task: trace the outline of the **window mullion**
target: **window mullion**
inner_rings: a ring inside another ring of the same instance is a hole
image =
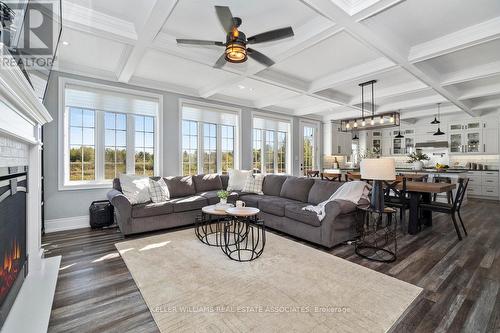
[[[198,155],[197,166],[198,174],[202,174],[204,169],[204,123],[202,122],[198,122],[198,139],[197,137],[198,143]]]
[[[127,124],[126,126],[127,130],[126,135],[126,147],[127,151],[126,158],[126,174],[135,174],[135,120],[133,115],[127,115],[126,119]]]
[[[222,174],[222,127],[219,123],[216,126],[216,164],[217,168],[216,173]]]
[[[104,138],[105,134],[104,135],[105,130],[104,121],[104,112],[95,110],[96,117],[95,130],[96,134],[95,135],[95,164],[96,162],[95,171],[95,177],[96,181],[100,182],[104,182],[104,164],[105,160],[104,155],[105,151],[104,146],[105,142]]]

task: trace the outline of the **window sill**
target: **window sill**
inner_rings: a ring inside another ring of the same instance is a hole
[[[61,186],[60,184],[59,188],[59,191],[69,191],[82,190],[103,189],[111,189],[112,187],[112,181],[108,181],[110,182],[94,182],[90,183],[86,182],[81,182],[67,183]]]

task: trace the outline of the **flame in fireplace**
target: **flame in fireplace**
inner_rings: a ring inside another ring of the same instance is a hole
[[[20,269],[21,249],[20,244],[14,239],[11,244],[11,247],[5,251],[3,262],[0,267],[0,301],[10,289],[16,278]]]

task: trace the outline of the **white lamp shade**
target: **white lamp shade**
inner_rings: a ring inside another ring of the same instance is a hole
[[[361,179],[374,180],[396,180],[395,159],[391,158],[381,158],[379,159],[363,159],[360,164],[361,174]]]

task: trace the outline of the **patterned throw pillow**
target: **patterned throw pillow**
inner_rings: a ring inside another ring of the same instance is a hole
[[[161,178],[157,181],[153,180],[154,179],[149,179],[150,184],[149,191],[151,198],[152,202],[157,203],[167,201],[171,198],[169,192],[168,187],[163,178]]]
[[[263,195],[262,189],[264,177],[262,174],[258,174],[254,175],[250,174],[247,178],[244,186],[242,190],[242,192],[249,193],[254,193],[259,195]]]
[[[123,194],[127,197],[132,205],[143,203],[150,201],[149,186],[149,177],[124,174],[121,174],[119,177],[122,190]]]

